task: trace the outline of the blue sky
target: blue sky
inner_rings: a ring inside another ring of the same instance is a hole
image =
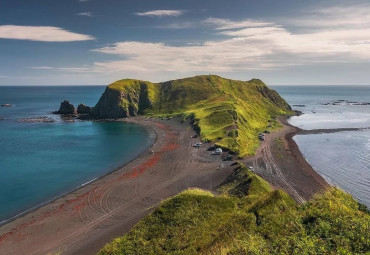
[[[244,0],[223,1],[219,0],[83,0],[1,0],[0,5],[0,85],[87,85],[94,84],[105,85],[122,78],[135,78],[157,82],[200,74],[217,74],[225,77],[244,80],[259,78],[271,85],[311,85],[342,84],[355,85],[370,84],[370,3],[366,1],[324,1],[262,0],[258,1]]]

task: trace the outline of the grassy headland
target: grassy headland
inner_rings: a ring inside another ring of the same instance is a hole
[[[246,82],[227,79],[214,75],[203,75],[194,77],[160,83],[154,83],[129,79],[121,80],[110,84],[93,110],[93,118],[120,118],[142,114],[148,116],[166,117],[179,116],[185,118],[192,117],[195,128],[200,132],[201,139],[215,141],[217,145],[228,149],[242,156],[250,155],[254,153],[259,144],[257,133],[272,128],[277,124],[273,118],[278,115],[291,114],[291,108],[276,92],[268,88],[262,81],[255,79]]]
[[[108,244],[100,251],[99,255],[112,254],[361,254],[370,252],[370,213],[366,208],[358,203],[349,195],[335,188],[331,188],[303,205],[299,205],[284,191],[272,189],[265,180],[249,171],[245,166],[239,164],[232,175],[219,188],[219,196],[201,189],[190,189],[162,202],[155,211],[140,221],[130,232]],[[212,75],[195,77],[155,84],[150,82],[134,80],[122,80],[109,85],[93,111],[93,118],[120,118],[141,114],[146,116],[163,117],[179,116],[183,118],[191,118],[194,126],[204,140],[212,140],[219,146],[229,149],[241,156],[254,154],[259,144],[258,133],[267,129],[273,129],[278,125],[274,116],[292,114],[290,106],[274,91],[269,89],[262,81],[255,79],[245,82],[226,79]]]
[[[139,222],[128,234],[115,240],[108,244],[100,251],[99,255],[114,254],[362,254],[370,252],[370,214],[365,208],[352,199],[352,197],[337,189],[332,188],[304,205],[298,205],[283,191],[271,189],[268,183],[241,165],[236,168],[234,174],[219,188],[221,195],[215,195],[207,191],[196,189],[187,190],[174,197],[162,202],[160,206],[152,213]]]

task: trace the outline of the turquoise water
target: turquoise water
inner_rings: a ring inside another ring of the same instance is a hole
[[[297,135],[294,138],[307,161],[330,183],[343,189],[351,194],[361,202],[365,204],[370,208],[370,130],[360,130],[362,131],[344,132],[325,134]],[[366,127],[370,127],[370,105],[321,105],[334,100],[344,100],[362,102],[370,102],[370,86],[273,86],[287,101],[290,105],[297,105],[302,104],[306,107],[293,107],[294,109],[302,111],[304,114],[300,116],[291,118],[289,122],[294,125],[304,129],[357,128]]]
[[[0,138],[0,222],[74,189],[117,168],[131,160],[141,153],[151,144],[154,137],[146,128],[137,125],[119,122],[95,122],[85,121],[67,122],[49,113],[58,108],[61,101],[67,99],[76,105],[82,102],[88,105],[94,105],[104,90],[104,87],[90,87],[0,87],[0,104],[9,103],[16,106],[8,108],[0,107]],[[40,122],[32,123],[19,121],[23,118],[45,116],[55,119],[55,122],[47,123]]]

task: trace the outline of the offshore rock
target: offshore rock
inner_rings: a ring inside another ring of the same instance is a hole
[[[77,114],[77,111],[73,104],[66,100],[64,100],[61,104],[59,110],[52,113],[57,114],[61,114],[66,115],[73,114]]]
[[[81,104],[78,105],[77,109],[77,113],[80,114],[90,114],[92,109],[92,107],[86,105],[81,103]]]

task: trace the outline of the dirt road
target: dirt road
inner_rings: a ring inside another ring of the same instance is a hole
[[[328,186],[327,182],[319,175],[303,157],[297,145],[292,138],[296,134],[301,130],[289,124],[284,117],[278,118],[278,119],[283,128],[270,134],[265,134],[265,141],[262,141],[260,146],[255,156],[247,159],[242,162],[249,166],[253,167],[253,171],[265,179],[274,187],[285,191],[299,203],[302,203],[310,199],[313,195],[324,191]]]

